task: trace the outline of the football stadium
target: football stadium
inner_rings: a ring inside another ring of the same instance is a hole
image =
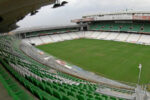
[[[52,27],[43,27],[35,29],[35,28],[21,30],[10,32],[9,31],[16,27],[16,25],[11,26],[8,30],[4,28],[6,24],[0,16],[0,25],[5,25],[0,28],[0,30],[4,33],[0,35],[0,100],[150,100],[150,51],[150,12],[142,11],[124,11],[120,12],[100,13],[93,15],[86,15],[79,19],[73,19],[70,21],[76,25],[71,25]],[[53,4],[55,9],[61,5],[50,0],[49,4]],[[47,1],[43,2],[40,0],[40,3],[35,9],[47,4]],[[32,11],[31,14],[37,13],[36,11]],[[23,11],[24,15],[28,14],[27,12]],[[64,1],[62,5],[68,3]],[[19,20],[23,17],[17,18]]]

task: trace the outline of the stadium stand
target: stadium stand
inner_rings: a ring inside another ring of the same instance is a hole
[[[21,100],[19,99],[24,100],[28,100],[26,99],[30,100],[33,100],[33,98],[28,95],[16,82],[13,78],[12,80],[12,78],[5,68],[3,68],[4,65],[6,67],[7,66],[4,62],[3,64],[3,66],[0,66],[1,70],[0,71],[0,81],[4,86],[7,90],[10,96],[15,100]],[[0,61],[2,61],[3,63],[2,59],[0,59]]]
[[[99,36],[99,32],[93,32],[93,35],[92,33],[91,38],[97,38]]]
[[[147,44],[150,43],[150,38],[149,40],[150,36],[148,35],[142,35],[140,39],[139,38],[139,42]]]
[[[104,33],[106,32],[101,32],[103,33],[99,33],[101,34],[96,38],[101,39],[106,39],[106,37],[111,33],[108,32]]]
[[[108,32],[92,31],[87,31],[83,32],[74,32],[57,34],[44,36],[32,37],[23,39],[24,41],[32,44],[39,45],[49,43],[62,41],[67,40],[69,40],[81,38],[86,38],[97,39],[112,40],[117,41],[128,42],[140,44],[144,44],[149,45],[150,43],[149,39],[149,35],[144,34],[128,33],[112,32]]]
[[[51,43],[53,41],[47,36],[40,36],[40,37],[44,44],[45,43]]]
[[[78,35],[74,33],[71,33],[69,34],[72,39],[76,39],[80,37]]]
[[[84,32],[78,32],[77,34],[79,37],[80,38],[84,38]]]
[[[55,70],[56,71],[51,71],[54,69],[51,69],[51,68],[41,64],[27,56],[19,49],[20,40],[17,40],[16,38],[8,36],[1,36],[0,39],[0,46],[3,48],[0,48],[0,55],[1,57],[0,61],[5,68],[6,69],[7,69],[9,73],[13,75],[19,82],[20,83],[34,95],[41,100],[124,100],[123,98],[119,98],[103,94],[96,92],[97,87],[98,89],[98,84],[90,82],[77,78],[74,77]],[[22,92],[18,92],[23,90],[19,90],[18,86],[16,86],[14,82],[11,82],[11,80],[6,80],[9,78],[5,78],[8,85],[8,89],[14,93],[11,93],[18,96],[13,98],[23,98],[22,100],[26,99],[30,100],[31,97],[26,96],[26,93]],[[7,77],[7,74],[4,74],[4,70],[1,70],[1,74],[6,76],[3,77]],[[120,90],[115,90],[118,91]]]
[[[34,38],[30,39],[32,44],[33,42],[35,45],[39,45],[44,43],[41,41],[39,37],[32,37]]]
[[[123,41],[127,40],[128,36],[129,38],[129,33],[120,33],[120,35],[115,39],[119,41]]]
[[[93,32],[89,31],[85,33],[85,37],[88,38],[90,38],[92,36]]]
[[[78,28],[67,28],[55,29],[55,28],[50,30],[48,29],[49,30],[44,29],[46,30],[38,30],[35,32],[30,31],[32,32],[26,32],[26,37],[25,35],[26,38],[33,37],[41,36],[54,34],[58,33],[62,33],[73,32],[77,32],[78,30]]]
[[[66,34],[60,34],[59,36],[64,40],[71,40],[71,38],[68,34],[64,33]]]
[[[127,41],[130,42],[137,42],[141,35],[137,34],[131,34]]]
[[[50,36],[54,41],[55,42],[62,41],[64,40],[60,37],[61,36],[56,34],[51,36]]]
[[[119,34],[120,33],[112,33],[106,38],[109,40],[115,40],[116,38]]]
[[[30,38],[27,38],[22,41],[24,41],[30,43],[31,43],[29,39]],[[46,35],[46,37],[47,37],[47,36]]]
[[[148,22],[142,23],[138,22],[128,23],[120,23],[110,22],[112,21],[108,22],[107,21],[105,22],[97,22],[90,24],[90,26],[89,30],[94,30],[92,31],[96,30],[99,31],[97,30],[106,31],[113,31],[117,32],[115,31],[122,32],[129,32],[144,33],[149,33],[150,31],[149,27],[149,23]]]

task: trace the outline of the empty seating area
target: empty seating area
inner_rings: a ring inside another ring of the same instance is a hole
[[[137,44],[150,45],[150,39],[149,41],[150,35],[140,34],[129,33],[125,33],[111,32],[103,32],[89,31],[90,32],[85,32],[85,38],[99,39],[106,40],[111,40],[124,42],[137,43]]]
[[[71,40],[72,38],[66,33],[64,34],[60,34],[59,36],[64,40]]]
[[[116,31],[121,32],[129,32],[144,33],[150,33],[150,29],[149,26],[150,28],[150,23],[148,22],[142,22],[144,23],[138,22],[133,22],[129,23],[121,22],[113,22],[109,21],[111,22],[97,22],[90,24],[90,26],[89,30],[93,30],[104,31],[113,31],[118,32]]]
[[[41,41],[45,44],[49,43],[53,42],[52,41],[49,36],[40,36]]]
[[[116,38],[117,41],[126,41],[130,34],[128,33],[119,33],[121,34],[117,37]]]
[[[92,31],[86,31],[82,32],[82,31],[80,32],[74,32],[68,33],[58,34],[43,36],[37,37],[33,37],[24,39],[22,40],[31,44],[40,45],[50,43],[62,41],[69,40],[77,39],[82,38],[100,39],[107,40],[112,40],[117,41],[128,42],[133,43],[144,44],[149,45],[150,43],[150,39],[149,41],[150,35],[131,33],[109,32]]]
[[[10,96],[15,100],[21,100],[19,99],[24,100],[33,100],[33,98],[26,93],[20,86],[19,87],[17,82],[15,82],[15,81],[7,71],[5,68],[4,69],[2,65],[0,65],[0,81],[7,90]],[[1,62],[3,60],[1,59],[0,59]],[[4,62],[3,65],[5,66]]]
[[[63,40],[59,35],[55,34],[56,35],[52,35],[48,36],[52,39],[52,41],[56,42],[60,41],[64,41]]]
[[[75,33],[72,33],[68,34],[72,39],[78,39],[80,37]]]
[[[92,33],[91,38],[96,38],[101,34],[98,32],[93,32],[93,35]]]
[[[81,32],[75,32],[73,33],[66,33],[60,34],[48,35],[44,36],[32,37],[24,39],[22,40],[26,42],[27,42],[31,44],[40,45],[50,43],[62,41],[76,39],[85,37],[83,36],[85,35]]]
[[[140,43],[145,43],[146,44],[150,43],[150,35],[141,35],[141,36],[139,40]]]
[[[112,33],[106,38],[109,40],[115,40],[118,35],[119,37],[119,33]]]
[[[107,37],[108,36],[112,33],[109,32],[100,32],[100,35],[96,38],[99,39],[106,39]]]
[[[39,37],[32,37],[34,38],[30,39],[30,43],[35,43],[33,44],[38,45],[43,44],[43,43]]]
[[[39,99],[42,100],[123,100],[125,99],[110,96],[102,94],[96,92],[97,87],[98,89],[98,84],[86,81],[69,75],[50,68],[39,63],[25,55],[19,48],[19,39],[17,42],[16,38],[7,36],[4,36],[0,37],[0,47],[1,45],[0,52],[0,61],[4,67],[3,68],[9,72],[14,78],[18,80],[18,82]],[[19,88],[16,87],[18,86],[8,85],[8,88],[11,88],[18,97],[18,98],[22,98],[19,96],[25,97],[26,93],[21,94],[17,92]],[[11,79],[7,81],[7,77],[5,81],[9,84],[15,84],[15,82],[10,82]],[[72,32],[72,36],[76,36],[73,38],[79,38],[79,36]],[[66,39],[70,39],[71,37],[66,34],[64,35]],[[34,41],[44,39],[40,37],[37,38],[35,39],[34,37]],[[20,99],[22,100],[27,99],[25,100],[30,100],[30,96],[29,98]],[[5,72],[2,70],[0,70],[0,74]],[[8,76],[5,74],[1,76],[5,77],[4,78]],[[46,38],[48,37],[43,37]]]
[[[26,38],[33,37],[41,36],[54,34],[58,33],[62,33],[73,32],[77,32],[78,30],[78,28],[60,28],[62,29],[57,29],[43,30],[42,31],[38,30],[33,32],[32,31],[30,32],[26,32],[25,38],[26,36]]]
[[[135,42],[136,43],[139,39],[141,35],[142,34],[131,34],[127,40],[129,42],[133,42],[134,43]]]

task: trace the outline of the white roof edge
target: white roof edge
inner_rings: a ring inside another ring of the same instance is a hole
[[[88,15],[82,16],[85,17],[92,16],[105,15],[109,15],[122,14],[134,14],[132,13],[139,14],[150,14],[150,11],[121,11],[119,12],[103,12],[98,14]]]
[[[79,27],[79,25],[66,25],[62,26],[55,26],[41,27],[32,27],[23,29],[17,30],[12,31],[12,33],[16,34],[30,32],[39,31],[50,30],[54,29],[67,28]]]

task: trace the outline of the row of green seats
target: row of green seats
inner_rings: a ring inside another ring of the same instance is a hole
[[[73,96],[67,96],[65,93],[65,89],[62,89],[58,91],[57,89],[59,88],[55,85],[54,84],[52,88],[52,85],[44,84],[44,82],[42,82],[30,77],[26,77],[26,79],[27,79],[32,83],[38,87],[41,87],[39,88],[51,95],[54,96],[60,100],[76,100],[78,99],[71,97]]]
[[[35,79],[31,77],[25,77],[31,82],[45,91],[46,91],[52,95],[56,96],[58,99],[63,100],[64,100],[63,98],[65,94],[65,97],[72,98],[71,100],[75,100],[73,99],[79,98],[77,100],[119,100],[118,98],[108,96],[99,94],[94,91],[96,90],[90,90],[86,88],[80,88],[80,84],[79,86],[77,85],[78,86],[68,85],[67,86],[64,84],[62,84],[54,82],[42,82]]]
[[[58,99],[53,96],[52,96],[44,91],[43,91],[38,87],[33,84],[24,78],[23,75],[21,78],[19,74],[6,63],[3,61],[3,63],[10,72],[13,76],[14,74],[14,76],[20,83],[24,85],[24,87],[26,87],[30,92],[41,100],[60,100]],[[26,100],[31,100],[26,98],[24,99]],[[21,99],[21,100],[25,100],[23,99]]]
[[[88,92],[88,88],[90,88],[93,90],[97,89],[95,88],[97,87],[92,88],[90,87],[92,86],[87,87],[89,86],[81,84],[77,87],[83,87],[83,89],[87,90],[85,89],[87,89]],[[66,74],[61,73],[61,75],[68,76],[69,78],[69,76],[73,78],[75,78],[71,76]],[[57,79],[53,77],[54,78],[50,77],[49,78],[53,79]],[[38,68],[36,71],[39,72]],[[80,90],[81,88],[77,88]],[[32,68],[31,66],[30,68]],[[60,73],[59,71],[58,73]],[[44,74],[43,73],[43,75],[44,75]]]
[[[120,31],[135,32],[150,32],[150,27],[149,29],[150,25],[149,27],[150,24],[138,24],[134,23],[136,24],[122,23],[123,24],[119,23],[114,24],[110,23],[100,23],[98,24],[97,22],[96,24],[92,24],[90,27],[90,30],[97,30],[112,31]]]
[[[8,73],[6,70],[7,69],[4,69],[1,65],[0,67],[0,75],[3,77],[0,77],[0,80],[4,86],[7,90],[10,96],[12,96],[13,100],[33,100],[33,98],[26,93],[23,89],[22,90],[20,86],[18,86],[18,85],[12,78]],[[0,61],[4,66],[7,66],[3,63],[2,63],[3,61],[2,60]]]
[[[72,88],[71,84],[70,86],[66,86],[62,84],[59,84],[55,82],[49,83],[51,82],[45,83],[46,82],[41,82],[31,77],[27,77],[27,79],[42,89],[46,91],[52,95],[56,96],[58,99],[63,100],[65,100],[63,98],[64,96],[69,98],[73,98],[70,100],[76,100],[77,97],[78,99],[79,100],[78,96],[79,96],[83,94],[80,89],[76,88],[77,89],[73,88]],[[81,96],[82,99],[81,100],[86,100],[82,98],[84,97]]]
[[[8,63],[5,64],[9,64],[10,61],[17,65],[19,65],[23,67],[25,67],[30,71],[41,77],[43,77],[43,79],[48,78],[53,80],[57,82],[54,82],[40,81],[30,76],[26,76],[26,78],[22,77],[20,77],[20,74],[14,70],[14,69],[9,66],[6,66],[9,71],[13,74],[15,78],[27,88],[33,94],[42,100],[63,100],[123,100],[118,98],[104,95],[95,92],[95,91],[97,87],[98,86],[87,81],[73,77],[67,74],[59,73],[59,72],[55,74],[70,80],[79,82],[79,85],[71,85],[64,83],[59,83],[55,80],[59,80],[57,78],[52,75],[52,73],[47,73],[46,71],[42,70],[43,68],[43,66],[39,64],[35,61],[32,61],[28,60],[28,56],[26,59],[23,59],[29,62],[30,63],[26,63],[22,60],[18,60],[20,59],[16,57],[12,55],[11,54],[12,58],[11,60],[9,57],[4,60]],[[15,59],[15,61],[11,61],[13,60],[14,57]],[[27,57],[24,55],[20,55],[25,57]],[[19,53],[21,53],[20,51]],[[36,65],[37,64],[39,65]]]
[[[133,90],[120,89],[111,87],[106,85],[101,85],[98,87],[105,89],[103,88],[108,88],[114,91],[120,92],[123,93],[132,94],[136,92]]]
[[[57,74],[65,78],[78,82],[89,82],[84,80],[83,80],[72,76],[67,74],[65,74],[61,72],[57,72]]]

